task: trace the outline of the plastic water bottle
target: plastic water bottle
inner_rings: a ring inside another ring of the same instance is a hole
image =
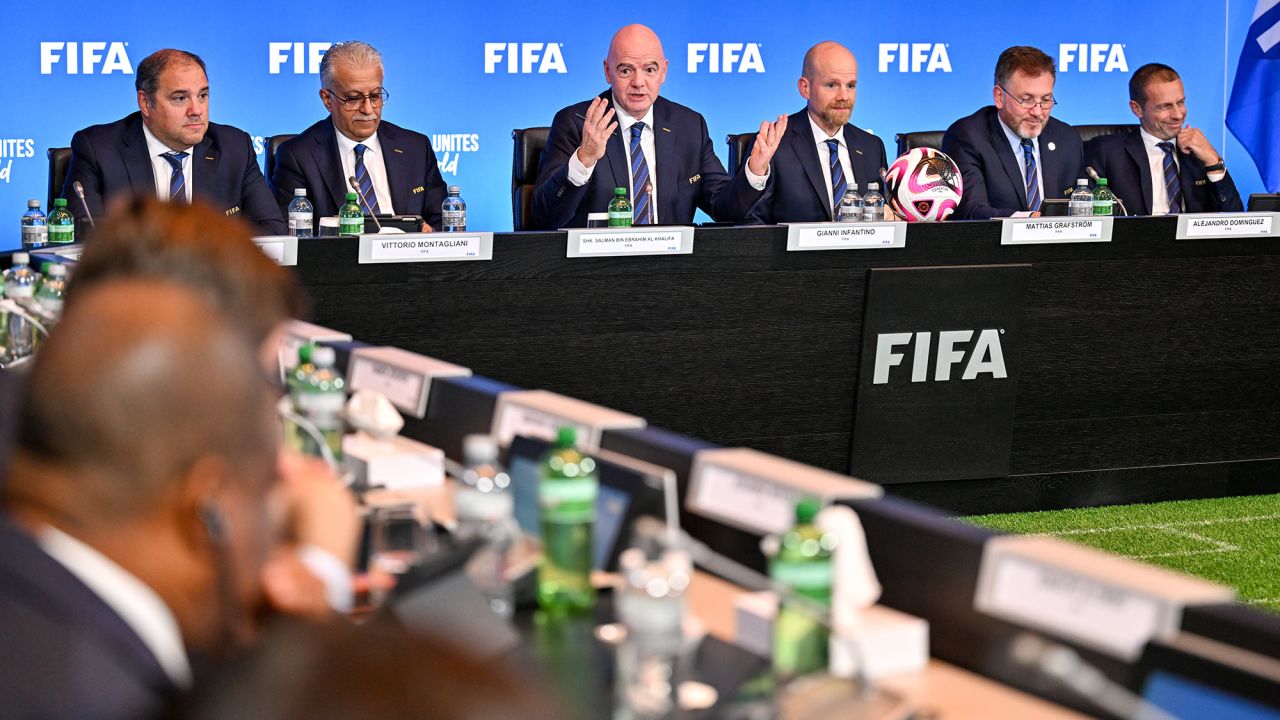
[[[364,215],[357,201],[357,194],[348,192],[345,197],[345,203],[339,210],[339,235],[358,235],[364,233]]]
[[[678,704],[679,671],[678,662],[684,645],[683,622],[686,612],[685,592],[689,584],[692,566],[687,552],[668,549],[656,560],[650,561],[640,548],[634,547],[622,552],[619,562],[622,581],[616,596],[618,617],[627,629],[626,637],[617,650],[616,702],[614,720],[656,720],[674,717]]]
[[[19,252],[12,255],[10,269],[4,273],[4,295],[30,311],[33,307],[34,291],[41,278],[39,274],[31,267],[29,253]],[[6,320],[7,354],[11,360],[29,355],[34,351],[34,328],[28,320],[15,313],[9,313]]]
[[[345,402],[345,381],[334,369],[335,353],[332,347],[318,346],[311,351],[311,359],[315,369],[308,374],[305,383],[298,386],[294,394],[294,401],[297,412],[312,423],[324,438],[335,459],[340,458],[344,427],[342,413]],[[304,435],[302,441],[305,453],[322,458],[322,453],[309,436]]]
[[[40,210],[40,201],[36,199],[30,199],[27,204],[29,209],[21,217],[21,248],[28,250],[43,247],[48,241],[48,232],[46,215]]]
[[[313,237],[313,220],[314,208],[311,202],[306,198],[306,188],[295,188],[294,197],[288,205],[288,220],[290,233],[298,237]]]
[[[52,244],[69,244],[75,242],[75,218],[67,208],[67,199],[58,197],[54,202],[54,206],[47,219],[48,241]]]
[[[56,321],[60,316],[63,308],[67,284],[67,266],[61,263],[48,263],[43,280],[39,285],[34,294],[35,305],[39,312],[51,321]]]
[[[485,545],[473,555],[467,566],[468,576],[486,598],[491,609],[499,616],[508,619],[513,616],[514,604],[512,585],[507,575],[510,553],[520,531],[514,520],[514,500],[509,491],[511,478],[500,465],[498,445],[492,437],[480,433],[465,436],[463,443],[464,473],[455,495],[458,537],[462,539],[482,538]]]
[[[442,232],[465,232],[467,227],[466,210],[466,203],[460,196],[460,188],[456,186],[448,186],[447,196],[442,205]]]
[[[596,595],[590,580],[598,482],[593,459],[582,454],[575,448],[576,432],[571,426],[559,429],[556,446],[544,457],[539,475],[539,499],[543,552],[537,580],[537,597],[540,608],[553,613],[577,613],[586,611],[594,606]]]
[[[1093,215],[1098,216],[1109,216],[1113,215],[1114,194],[1108,187],[1107,178],[1097,178],[1097,186],[1092,195],[1093,211]]]
[[[797,503],[795,511],[795,526],[782,536],[777,552],[771,560],[769,569],[771,577],[777,582],[788,587],[796,594],[813,601],[820,607],[830,607],[833,578],[832,552],[835,544],[834,537],[824,533],[813,524],[820,506],[816,500],[806,499]],[[774,627],[773,668],[780,677],[794,677],[824,669],[828,666],[829,648],[829,633],[826,627],[809,613],[795,607],[795,602],[784,598],[780,601]]]
[[[872,182],[868,184],[868,190],[866,194],[863,198],[863,222],[878,222],[883,220],[884,197],[879,193],[879,183]]]
[[[616,187],[614,191],[614,197],[608,205],[608,227],[631,227],[633,219],[633,211],[627,189],[622,187]]]
[[[842,223],[861,222],[864,214],[864,199],[857,193],[857,183],[850,183],[847,190],[840,202],[838,210],[837,221]]]
[[[316,370],[310,359],[314,346],[310,343],[299,346],[297,364],[288,371],[286,378],[286,387],[296,409],[299,404],[296,399],[310,381],[311,374]],[[314,450],[314,443],[303,439],[308,437],[292,420],[283,420],[285,446],[302,453],[306,453],[309,446]]]
[[[1088,186],[1088,181],[1085,179],[1078,179],[1075,189],[1070,197],[1068,206],[1069,216],[1090,216],[1094,214],[1093,203],[1093,195]]]

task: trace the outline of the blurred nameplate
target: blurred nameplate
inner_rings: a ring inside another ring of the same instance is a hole
[[[998,536],[985,543],[974,605],[981,612],[1024,626],[1043,631],[1127,661],[1137,660],[1149,639],[1171,637],[1179,631],[1183,608],[1189,605],[1231,603],[1235,594],[1230,588],[1051,537],[1037,536]]]
[[[297,237],[289,235],[280,236],[261,236],[253,238],[253,242],[270,258],[279,265],[286,266],[297,266]]]
[[[282,369],[292,368],[297,364],[299,349],[304,345],[330,341],[337,342],[352,341],[352,335],[321,326],[297,320],[290,320],[284,324],[279,340],[278,350]]]
[[[838,499],[874,498],[882,494],[880,486],[747,448],[717,448],[700,451],[695,455],[686,502],[689,511],[759,535],[781,533],[794,526],[796,502],[806,498],[814,498],[825,504]]]
[[[432,377],[470,377],[471,371],[467,368],[393,347],[362,347],[352,351],[349,363],[347,383],[351,391],[364,390],[379,392],[385,396],[401,411],[418,418],[424,418]]]
[[[1270,238],[1274,237],[1276,222],[1280,217],[1280,213],[1270,212],[1252,212],[1250,213],[1216,213],[1182,214],[1178,215],[1176,239]]]
[[[448,233],[438,232],[434,233],[393,233],[363,234],[359,236],[359,247],[358,262],[362,264],[378,263],[440,262],[455,261],[492,260],[493,232],[466,232]]]
[[[858,222],[854,223],[787,223],[787,251],[905,248],[907,222]]]
[[[519,390],[500,393],[495,410],[492,433],[501,445],[508,445],[516,434],[555,442],[560,427],[574,427],[577,433],[577,447],[588,450],[597,450],[603,430],[644,428],[647,422],[642,418],[544,390]]]
[[[1080,217],[1026,218],[1007,218],[1002,221],[1001,245],[1034,244],[1053,244],[1111,242],[1113,218],[1109,216],[1090,217],[1085,215]]]
[[[685,226],[642,226],[625,228],[568,229],[567,258],[645,255],[691,254],[693,250],[694,228]]]

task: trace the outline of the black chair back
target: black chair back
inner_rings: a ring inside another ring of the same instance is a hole
[[[728,159],[727,170],[730,176],[734,177],[740,172],[748,157],[751,144],[758,133],[744,133],[742,134],[730,134],[726,136],[726,142],[728,146]]]
[[[268,137],[265,141],[265,172],[266,178],[270,184],[273,178],[275,167],[275,159],[277,151],[280,145],[296,137],[296,134],[281,134]]]
[[[937,130],[918,131],[896,134],[896,138],[898,158],[917,147],[926,147],[941,150],[942,141],[945,131]]]
[[[1280,193],[1264,194],[1256,193],[1250,195],[1247,207],[1248,211],[1280,212]]]
[[[513,143],[512,194],[513,229],[518,232],[532,227],[532,197],[537,178],[541,155],[546,146],[550,127],[532,127],[523,129],[513,129],[512,134]]]
[[[48,148],[47,153],[49,165],[47,196],[46,213],[52,208],[54,199],[62,196],[62,191],[72,155],[71,148],[67,147]]]
[[[1100,124],[1096,125],[1078,125],[1074,126],[1081,139],[1082,143],[1087,143],[1096,138],[1109,135],[1122,134],[1127,135],[1136,134],[1139,130],[1140,126],[1137,124]]]

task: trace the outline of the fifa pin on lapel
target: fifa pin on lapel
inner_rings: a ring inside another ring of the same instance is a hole
[[[1048,151],[1052,151],[1056,150],[1056,146],[1054,142],[1050,141],[1048,144]]]

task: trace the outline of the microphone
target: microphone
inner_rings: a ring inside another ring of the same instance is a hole
[[[1110,715],[1128,720],[1176,720],[1173,716],[1111,679],[1100,669],[1083,658],[1071,647],[1047,639],[1030,632],[1023,631],[1013,638],[1007,648],[1007,656],[1017,665],[1043,678],[1049,679],[1090,701]]]
[[[73,182],[73,188],[82,206],[86,213],[86,216],[92,228],[96,229],[96,224],[87,203],[82,185],[80,181],[77,180]]]
[[[1095,169],[1090,166],[1086,166],[1085,170],[1089,177],[1095,181],[1095,183],[1099,180],[1099,176]],[[1121,198],[1117,195],[1113,193],[1116,201],[1125,216],[1128,216],[1129,214]]]
[[[379,233],[383,233],[383,228],[380,222],[372,210],[360,189],[355,176],[348,176],[349,184],[363,205],[365,210],[374,221]]]

